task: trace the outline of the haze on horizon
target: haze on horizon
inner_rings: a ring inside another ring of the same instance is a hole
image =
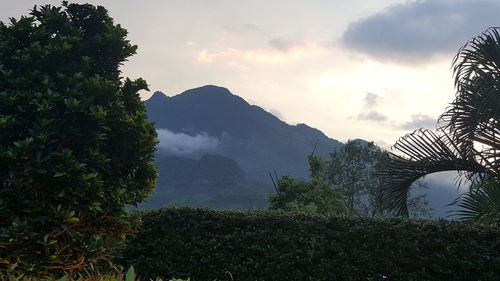
[[[134,1],[89,0],[69,2],[88,3],[105,6],[114,20],[128,30],[131,42],[139,46],[138,53],[122,67],[124,77],[143,77],[150,85],[151,93],[143,93],[142,98],[146,99],[155,91],[161,91],[169,95],[175,95],[188,89],[210,84],[225,87],[253,104],[259,105],[290,124],[304,123],[321,130],[330,137],[344,142],[350,139],[361,138],[374,141],[383,147],[389,147],[401,136],[421,127],[432,128],[439,116],[454,97],[451,61],[460,46],[489,27],[499,25],[500,2],[493,0],[424,0],[414,1],[392,0],[353,0],[348,2],[340,0],[240,1],[223,0],[207,1],[156,0],[145,3]],[[28,14],[34,5],[60,5],[62,1],[21,0],[4,2],[0,11],[0,21],[6,22],[10,18]]]

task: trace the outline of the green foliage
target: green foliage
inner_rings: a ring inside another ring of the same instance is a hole
[[[359,141],[355,141],[349,140],[344,146],[330,154],[330,159],[327,164],[326,171],[326,176],[332,184],[342,189],[345,196],[347,204],[354,213],[367,213],[368,205],[361,199],[365,195],[369,195],[374,202],[377,202],[377,192],[378,183],[375,174],[376,164],[379,162],[383,155],[382,151],[372,143],[366,143]],[[381,213],[382,206],[373,204],[372,208],[374,213]]]
[[[267,212],[235,212],[185,208],[170,208],[142,213],[143,224],[140,231],[129,242],[123,253],[124,258],[121,262],[125,265],[132,265],[145,276],[159,276],[168,278],[176,276],[193,280],[228,280],[227,271],[238,281],[272,280],[317,280],[392,280],[485,280],[499,280],[500,272],[500,230],[489,226],[458,222],[436,221],[419,221],[395,218],[364,218],[316,216]]]
[[[0,22],[0,262],[0,268],[15,265],[22,272],[33,274],[76,270],[91,262],[97,264],[108,261],[110,251],[132,230],[124,205],[137,203],[147,196],[154,186],[156,174],[152,161],[156,143],[156,133],[153,125],[147,119],[145,108],[137,93],[148,86],[144,80],[121,80],[119,66],[136,51],[137,46],[132,45],[126,39],[127,31],[114,23],[105,8],[90,5],[68,4],[64,2],[62,7],[45,6],[33,9],[30,16],[13,19],[8,24]]]
[[[392,214],[384,201],[379,171],[383,168],[389,154],[372,143],[359,140],[349,140],[344,146],[330,154],[330,160],[326,161],[316,154],[308,156],[310,177],[310,181],[296,181],[286,176],[277,181],[276,194],[271,194],[269,210],[295,211],[332,215],[347,214],[370,216],[387,216]],[[408,204],[412,218],[431,218],[425,194],[410,197]],[[423,183],[417,182],[417,188],[428,188]]]
[[[341,194],[338,189],[334,189],[325,182],[322,178],[318,177],[314,178],[309,181],[296,181],[288,176],[284,176],[277,181],[277,194],[271,194],[269,198],[270,203],[269,210],[279,210],[287,212],[301,212],[313,214],[319,214],[332,216],[348,214],[348,210],[345,204]]]
[[[359,140],[349,140],[343,147],[330,154],[330,159],[322,164],[324,167],[321,173],[328,181],[333,186],[341,190],[348,206],[353,214],[368,216],[386,216],[392,214],[390,209],[387,205],[383,196],[381,177],[379,175],[380,170],[385,168],[385,164],[388,158],[388,153],[377,146],[372,142],[366,142]],[[409,205],[411,217],[418,218],[430,218],[430,213],[427,205],[426,194],[409,197]],[[419,181],[414,187],[417,189],[424,189],[428,187]]]
[[[489,182],[476,187],[464,194],[459,198],[458,203],[453,203],[462,208],[451,213],[463,220],[468,220],[500,226],[500,182]]]

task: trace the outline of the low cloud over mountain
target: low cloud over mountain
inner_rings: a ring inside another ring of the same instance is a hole
[[[160,151],[169,154],[179,155],[196,153],[206,151],[214,151],[221,142],[216,138],[209,136],[205,133],[197,134],[193,136],[187,134],[181,133],[175,133],[167,129],[157,129],[158,137],[160,142],[159,145]]]

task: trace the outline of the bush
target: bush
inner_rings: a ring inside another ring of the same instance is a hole
[[[482,225],[442,221],[417,221],[405,219],[347,218],[284,214],[284,213],[219,211],[187,208],[168,208],[142,213],[143,224],[141,230],[129,243],[123,254],[122,264],[127,265],[133,264],[144,276],[153,276],[190,278],[195,281],[216,280],[229,280],[226,272],[230,272],[236,281],[272,280],[465,280],[500,280],[500,229]]]
[[[141,201],[153,188],[157,174],[152,163],[156,143],[156,133],[153,125],[147,119],[145,108],[137,93],[148,86],[144,80],[121,80],[119,67],[137,48],[126,40],[126,30],[115,24],[104,8],[90,5],[68,4],[63,2],[63,7],[46,6],[33,9],[30,16],[10,20],[10,24],[0,23],[0,268],[16,265],[19,270],[34,274],[55,271],[80,269],[91,262],[95,264],[108,259],[110,250],[116,246],[130,230],[125,205]]]

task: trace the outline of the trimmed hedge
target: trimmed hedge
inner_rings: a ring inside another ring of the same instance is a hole
[[[230,280],[226,272],[230,272],[236,281],[251,280],[450,280],[500,280],[500,229],[487,226],[457,222],[437,221],[420,221],[392,218],[385,219],[328,217],[267,212],[249,212],[221,211],[187,208],[167,208],[142,213],[143,224],[141,229],[124,250],[122,263],[126,266],[133,265],[138,271],[147,276],[189,278],[193,281],[218,280]]]

